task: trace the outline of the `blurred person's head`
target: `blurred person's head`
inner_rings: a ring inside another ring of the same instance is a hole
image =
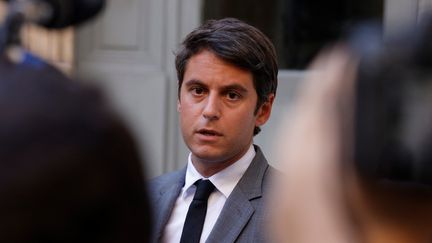
[[[2,62],[0,66],[0,242],[146,242],[151,226],[141,163],[133,138],[122,122],[112,111],[99,91],[68,79],[57,72],[38,69],[33,69]]]
[[[354,108],[352,149],[353,154],[347,164],[351,178],[347,180],[347,193],[349,202],[365,236],[367,242],[432,242],[432,236],[432,157],[431,148],[432,142],[432,33],[432,16],[425,16],[417,25],[407,29],[400,29],[399,32],[382,40],[382,32],[375,26],[370,24],[359,28],[351,38],[349,44],[354,55],[358,57],[359,61],[353,87],[354,93],[353,104]]]
[[[432,142],[431,130],[432,120],[431,109],[432,73],[431,22],[423,26],[415,27],[413,31],[382,42],[382,36],[363,36],[359,40],[364,46],[357,42],[337,46],[323,53],[316,60],[308,77],[300,90],[296,105],[285,132],[281,133],[280,158],[284,165],[285,177],[279,181],[279,193],[284,195],[274,199],[277,240],[281,242],[357,242],[376,243],[399,242],[403,243],[432,242],[432,178],[430,146]]]
[[[190,58],[204,51],[209,51],[222,60],[238,68],[251,73],[255,90],[258,97],[255,109],[255,114],[263,104],[276,95],[278,67],[276,52],[274,47],[270,40],[258,29],[242,21],[232,18],[227,18],[219,20],[210,20],[193,31],[186,37],[176,55],[176,66],[178,82],[178,92],[180,100],[180,91],[183,84],[184,75],[187,68]],[[254,135],[258,134],[260,130],[259,126],[254,128]]]

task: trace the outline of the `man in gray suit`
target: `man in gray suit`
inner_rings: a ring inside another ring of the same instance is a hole
[[[155,242],[266,242],[266,211],[264,205],[269,188],[270,178],[274,170],[267,162],[260,148],[253,144],[253,136],[260,132],[260,126],[266,123],[270,115],[277,88],[277,74],[278,70],[274,46],[266,36],[256,28],[236,19],[229,18],[220,20],[212,20],[191,32],[186,38],[176,56],[176,65],[178,80],[178,110],[183,138],[190,151],[187,166],[181,170],[160,176],[150,181],[150,195],[154,206],[155,230],[153,237]],[[204,187],[210,190],[205,193],[201,193]],[[200,208],[200,213],[195,212]]]

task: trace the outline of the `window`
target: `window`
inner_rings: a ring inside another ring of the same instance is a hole
[[[331,1],[307,0],[269,0],[265,1],[257,0],[205,0],[203,6],[202,17],[203,21],[209,19],[217,19],[225,17],[235,17],[255,26],[264,32],[272,41],[275,45],[278,54],[280,69],[304,69],[306,66],[316,54],[318,50],[326,44],[335,40],[350,26],[360,21],[367,19],[375,19],[382,23],[383,19],[383,0],[335,0]]]

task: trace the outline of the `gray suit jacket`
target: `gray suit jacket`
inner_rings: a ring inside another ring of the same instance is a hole
[[[264,205],[265,197],[269,190],[271,174],[275,173],[275,169],[268,164],[261,150],[258,146],[254,145],[256,151],[256,155],[249,167],[232,192],[226,202],[206,242],[210,243],[249,242],[268,242],[266,232],[267,222],[266,224],[267,213]],[[184,184],[186,167],[181,170],[163,175],[152,179],[149,184],[149,190],[153,209],[154,217],[153,242],[160,242],[166,225],[170,217],[177,198]]]

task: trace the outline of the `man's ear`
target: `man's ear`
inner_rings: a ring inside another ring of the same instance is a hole
[[[180,112],[181,110],[181,106],[180,99],[177,99],[177,111]]]
[[[260,108],[259,108],[256,116],[257,116],[255,123],[255,126],[259,127],[265,124],[269,118],[271,114],[272,107],[274,100],[275,96],[274,94],[270,94],[268,97],[268,100],[262,104]]]

